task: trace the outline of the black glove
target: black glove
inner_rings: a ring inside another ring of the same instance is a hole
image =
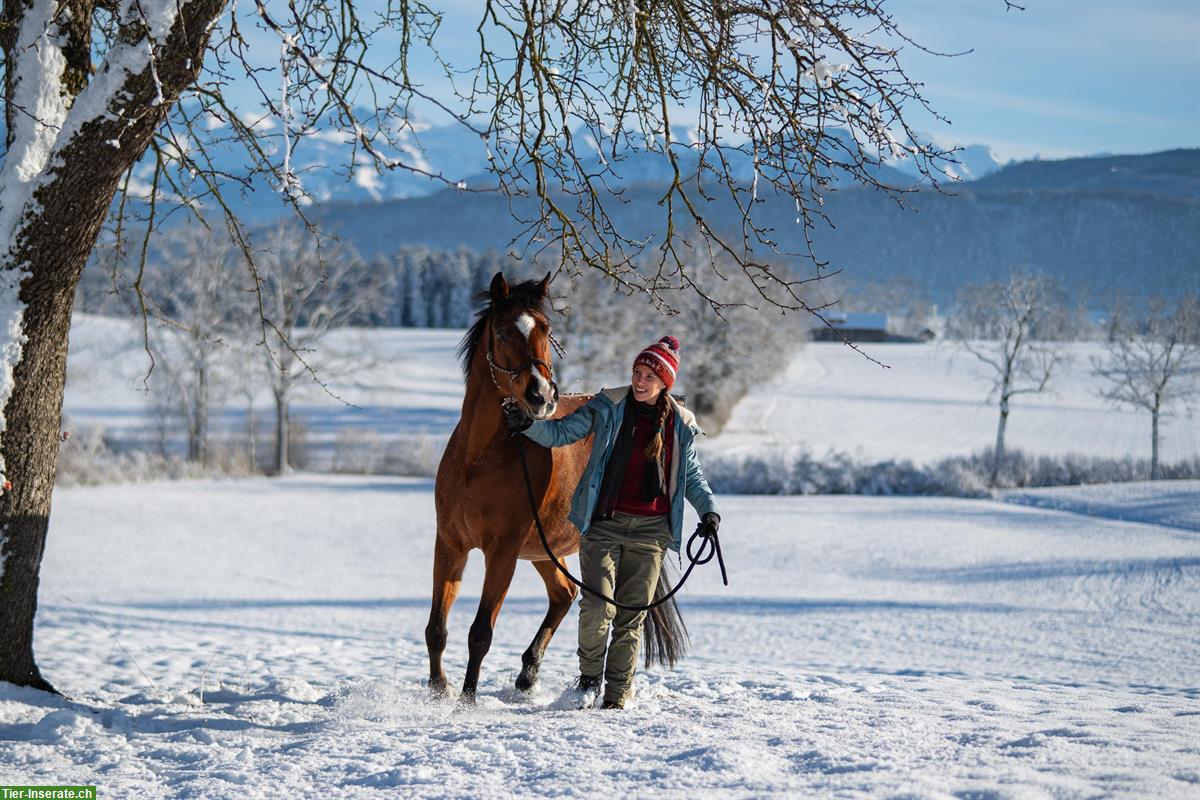
[[[720,521],[720,516],[714,512],[708,512],[703,515],[696,531],[706,539],[715,536],[718,532]]]
[[[528,428],[533,422],[532,418],[522,410],[517,402],[510,399],[501,404],[506,425],[509,430],[511,435],[515,436]]]

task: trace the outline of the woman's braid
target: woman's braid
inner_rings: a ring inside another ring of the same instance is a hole
[[[656,423],[651,440],[644,451],[646,459],[653,462],[660,459],[664,446],[664,432],[667,419],[671,411],[667,396],[665,389],[658,395]]]

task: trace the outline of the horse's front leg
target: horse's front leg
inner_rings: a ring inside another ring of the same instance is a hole
[[[553,561],[547,560],[532,562],[545,583],[549,600],[549,609],[538,631],[522,657],[522,669],[516,681],[516,689],[527,692],[535,685],[543,656],[547,647],[557,628],[570,608],[575,598],[577,590],[556,567]]]
[[[485,577],[479,608],[468,634],[469,659],[460,699],[464,702],[474,702],[482,661],[490,648],[494,626],[513,576],[517,559],[517,547],[508,546],[503,549],[485,553]]]
[[[446,620],[460,588],[464,568],[467,561],[467,553],[460,551],[448,543],[446,536],[440,531],[435,546],[433,577],[433,590],[430,616],[425,632],[430,665],[429,689],[435,694],[444,695],[446,690],[446,677],[442,667],[442,655],[446,646],[447,636]]]

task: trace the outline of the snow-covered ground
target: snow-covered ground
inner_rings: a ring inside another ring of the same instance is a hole
[[[291,791],[345,797],[661,796],[971,798],[1200,797],[1200,668],[1200,481],[1005,492],[993,500],[837,497],[725,497],[724,539],[733,584],[723,589],[714,567],[700,569],[681,601],[695,649],[679,668],[641,674],[636,702],[622,714],[565,709],[562,695],[575,675],[575,613],[569,614],[547,656],[540,686],[528,697],[511,689],[521,656],[545,610],[544,591],[532,568],[521,566],[502,612],[475,709],[429,698],[423,689],[434,520],[431,483],[423,479],[306,475],[277,480],[203,481],[57,489],[44,567],[36,646],[41,666],[69,700],[0,685],[0,783],[95,783],[104,796],[275,798]],[[977,450],[991,443],[995,418],[975,359],[939,345],[874,346],[886,372],[842,346],[814,344],[795,354],[778,382],[755,389],[737,406],[726,430],[703,445],[710,452],[755,453],[779,446],[923,461]],[[443,437],[457,421],[462,395],[455,331],[340,331],[337,349],[362,354],[366,369],[330,383],[354,408],[312,391],[292,407],[312,439]],[[99,426],[128,441],[153,440],[156,424],[147,409],[137,329],[126,322],[83,316],[73,326],[66,411],[70,426]],[[1087,360],[1098,348],[1073,344],[1074,361],[1051,396],[1021,399],[1010,421],[1010,445],[1036,453],[1145,457],[1147,419],[1096,399]],[[452,619],[447,672],[460,682],[483,569],[474,558]],[[1200,455],[1200,430],[1186,417],[1165,423],[1164,461]],[[215,428],[242,425],[245,399],[230,396]]]
[[[805,447],[818,457],[835,450],[871,460],[906,459],[921,463],[984,449],[993,443],[998,411],[985,401],[989,386],[982,366],[974,357],[943,344],[868,345],[866,352],[891,367],[885,370],[840,343],[811,343],[794,354],[778,381],[756,388],[740,401],[722,433],[703,442],[704,451],[725,454],[760,453],[775,448]],[[425,437],[437,449],[456,423],[462,403],[462,381],[455,352],[461,330],[372,329],[336,332],[329,345],[368,366],[347,377],[330,377],[330,387],[352,407],[310,386],[293,405],[291,417],[304,427],[311,443],[332,446],[341,437],[354,441]],[[1070,360],[1048,395],[1017,397],[1009,420],[1007,446],[1035,454],[1149,458],[1149,415],[1116,407],[1099,398],[1089,359],[1104,352],[1100,344],[1068,344]],[[156,421],[147,410],[144,377],[149,362],[141,350],[140,329],[126,321],[80,314],[73,327],[65,412],[69,425],[101,427],[119,439],[147,442],[157,441]],[[1166,463],[1200,457],[1200,420],[1179,415],[1162,419],[1161,459]],[[242,430],[246,400],[233,395],[226,399],[224,413],[214,413],[214,430]],[[269,427],[270,396],[264,389],[255,400],[261,424]],[[686,391],[687,365],[685,352],[680,384]]]
[[[386,438],[398,434],[448,436],[458,419],[463,397],[462,375],[455,352],[463,331],[424,329],[352,329],[335,331],[322,344],[324,352],[306,355],[320,365],[322,378],[328,382],[329,394],[311,382],[301,385],[292,406],[291,419],[304,426],[312,439],[327,442],[347,432],[364,432]],[[139,327],[127,320],[80,314],[73,319],[64,415],[69,425],[101,428],[116,438],[134,441],[156,441],[158,424],[148,402],[147,375],[150,366]],[[233,386],[214,385],[213,431],[219,433],[244,427],[247,401]],[[262,381],[253,403],[262,424],[269,429],[274,406],[267,386]]]
[[[714,567],[701,568],[681,602],[694,642],[694,654],[675,670],[644,673],[635,703],[623,713],[563,709],[559,697],[574,675],[575,613],[570,614],[548,652],[541,685],[529,698],[511,690],[520,655],[544,612],[544,595],[532,568],[521,566],[499,621],[476,709],[430,700],[422,690],[433,530],[431,485],[422,479],[303,476],[58,489],[44,566],[36,648],[43,669],[70,700],[0,685],[0,784],[97,784],[103,797],[492,797],[531,796],[1033,798],[1200,797],[1200,531],[1194,523],[1200,482],[1131,486],[1124,497],[1099,487],[1060,494],[1023,493],[1012,502],[920,498],[726,497],[723,535],[732,584],[724,589]],[[475,558],[451,620],[447,672],[460,681],[482,568]],[[1137,521],[1119,519],[1124,504],[1137,505]]]
[[[985,402],[991,385],[987,365],[946,343],[864,345],[864,350],[889,368],[878,366],[840,343],[811,343],[794,356],[778,381],[753,391],[738,404],[721,434],[705,446],[725,454],[758,453],[774,448],[807,447],[817,458],[835,450],[868,460],[907,459],[920,464],[993,446],[998,416],[996,405]],[[1119,459],[1129,457],[1150,459],[1150,418],[1147,413],[1116,407],[1097,396],[1102,384],[1091,372],[1091,357],[1104,356],[1104,345],[1074,342],[1063,347],[1070,359],[1044,395],[1020,395],[1013,400],[1006,436],[1007,447],[1038,455],[1076,454]],[[1172,415],[1161,420],[1161,459],[1165,463],[1200,457],[1200,419]]]

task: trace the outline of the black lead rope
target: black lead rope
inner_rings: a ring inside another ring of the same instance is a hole
[[[722,553],[717,535],[705,536],[697,529],[688,540],[686,551],[690,563],[678,582],[668,593],[647,605],[629,605],[621,603],[586,585],[575,577],[561,564],[549,545],[538,510],[526,461],[524,435],[517,434],[520,458],[528,500],[542,545],[557,569],[572,583],[581,589],[621,609],[637,612],[648,611],[670,600],[684,585],[695,566],[705,564],[711,561],[715,555],[719,563],[723,584],[728,586],[727,575]],[[700,542],[696,548],[698,538]]]

